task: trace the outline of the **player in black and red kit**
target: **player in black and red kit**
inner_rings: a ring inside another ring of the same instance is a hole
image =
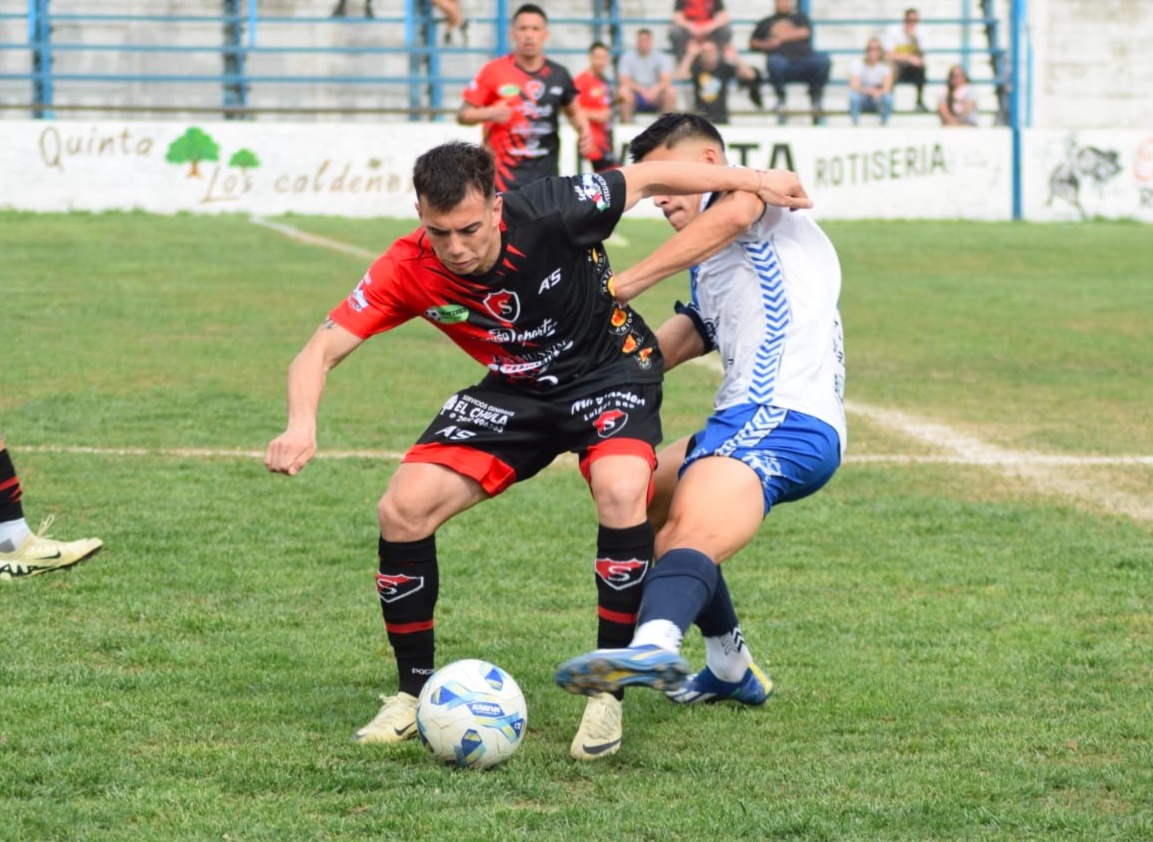
[[[416,160],[413,175],[421,227],[395,242],[370,268],[349,296],[332,311],[289,368],[287,430],[269,444],[265,464],[272,471],[296,475],[315,454],[317,413],[328,372],[370,337],[418,316],[432,323],[489,371],[482,381],[451,396],[394,473],[378,506],[379,533],[377,590],[398,669],[399,691],[355,737],[366,744],[395,742],[415,735],[416,697],[434,669],[433,615],[440,584],[435,531],[451,517],[539,472],[564,452],[575,452],[596,504],[599,524],[595,568],[598,603],[598,647],[622,647],[630,641],[653,548],[653,533],[645,516],[660,429],[662,360],[652,332],[638,314],[614,296],[611,267],[602,245],[625,210],[645,196],[737,190],[756,192],[762,201],[789,207],[811,206],[793,173],[689,164],[643,163],[603,173],[541,180],[514,192],[495,194],[493,158],[477,145],[455,142],[433,148]],[[593,759],[615,752],[621,739],[620,697],[591,697],[571,751],[576,758]]]
[[[586,156],[593,151],[588,120],[576,101],[577,91],[569,71],[563,66],[546,58],[543,51],[548,37],[547,15],[539,6],[524,3],[512,17],[511,34],[514,48],[513,53],[487,62],[465,90],[456,121],[463,125],[483,124],[483,141],[496,160],[496,186],[498,191],[516,189],[541,178],[559,175],[559,115],[562,110],[579,134],[580,153]]]

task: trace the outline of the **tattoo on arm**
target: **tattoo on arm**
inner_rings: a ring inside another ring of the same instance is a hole
[[[331,330],[337,326],[331,317],[326,317],[320,325],[320,329],[327,330]]]

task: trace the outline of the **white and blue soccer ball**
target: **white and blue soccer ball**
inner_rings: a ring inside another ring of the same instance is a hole
[[[419,737],[437,760],[447,765],[465,768],[484,768],[494,766],[508,759],[517,750],[527,726],[527,705],[518,684],[506,671],[488,661],[465,658],[438,669],[425,685],[419,697],[416,716]]]

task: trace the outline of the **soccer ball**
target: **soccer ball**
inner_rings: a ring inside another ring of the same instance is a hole
[[[420,693],[416,714],[419,737],[436,759],[447,765],[459,767],[484,768],[496,765],[508,759],[518,747],[527,725],[527,707],[521,690],[511,675],[492,663],[477,659],[466,659],[451,663],[437,670]]]

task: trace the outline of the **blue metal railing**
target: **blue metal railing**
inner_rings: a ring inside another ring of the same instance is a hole
[[[474,55],[478,63],[510,50],[508,36],[511,8],[508,0],[497,0],[491,16],[473,17],[473,32],[481,25],[494,27],[495,36],[489,46],[442,46],[438,21],[428,0],[404,0],[402,14],[370,19],[260,16],[256,0],[221,0],[220,14],[172,15],[55,13],[49,0],[28,0],[26,14],[0,13],[0,22],[27,19],[27,41],[0,41],[0,51],[28,52],[30,59],[28,72],[0,73],[0,81],[29,81],[30,102],[5,108],[27,108],[35,117],[52,118],[59,109],[102,110],[93,106],[64,106],[57,102],[61,87],[98,83],[146,82],[161,85],[209,85],[220,90],[220,107],[109,103],[104,111],[218,110],[227,117],[249,118],[258,113],[305,111],[405,113],[412,119],[443,118],[457,103],[445,103],[445,91],[465,86],[472,78],[446,71],[446,59]],[[967,70],[974,59],[989,60],[992,77],[975,83],[991,85],[998,91],[1003,121],[1020,120],[1023,115],[1009,107],[1010,76],[1019,62],[1010,63],[1008,50],[999,43],[1001,22],[992,14],[992,0],[960,0],[960,17],[925,19],[921,23],[936,30],[960,31],[961,47],[930,49],[928,53],[954,55]],[[353,87],[392,86],[407,88],[407,109],[318,108],[308,109],[253,107],[252,85],[301,86],[337,85]],[[56,58],[85,53],[123,55],[141,54],[220,55],[221,72],[158,73],[57,71]],[[402,57],[408,73],[336,74],[278,73],[253,70],[253,59],[277,55],[362,55],[367,53]],[[54,28],[68,26],[204,27],[206,42],[202,44],[88,43],[53,40]],[[402,44],[363,46],[291,44],[268,46],[261,39],[270,26],[283,33],[297,26],[303,34],[317,26],[369,26],[403,31]],[[591,40],[607,41],[616,56],[629,47],[624,36],[625,27],[663,29],[668,21],[621,15],[619,0],[592,0],[590,17],[550,17],[551,26],[587,27]],[[813,18],[818,31],[847,25],[882,27],[899,21],[892,18]],[[556,58],[583,57],[586,48],[554,48],[548,53]],[[860,55],[860,48],[820,48],[833,56]],[[973,45],[970,31],[984,32],[984,44]],[[756,25],[756,19],[734,19],[735,26]],[[848,82],[838,74],[829,84],[842,87]],[[970,14],[972,2],[980,2],[980,13]],[[810,12],[811,0],[802,0],[800,7]],[[1026,0],[1013,0],[1014,9],[1021,8]]]

